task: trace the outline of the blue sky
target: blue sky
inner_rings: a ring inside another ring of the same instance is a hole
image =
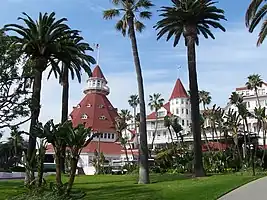
[[[100,65],[109,83],[111,90],[109,97],[114,106],[120,109],[129,107],[127,101],[130,94],[136,93],[137,88],[133,62],[130,46],[130,41],[114,30],[115,20],[106,21],[102,19],[102,10],[112,7],[110,0],[2,0],[0,10],[0,24],[1,26],[7,23],[17,23],[17,19],[24,11],[35,19],[39,12],[48,12],[55,11],[58,18],[65,17],[69,18],[68,24],[73,28],[81,30],[86,41],[90,44],[100,43]],[[247,76],[254,73],[260,73],[265,80],[265,67],[262,63],[267,61],[265,44],[258,48],[256,46],[257,32],[250,34],[246,29],[244,23],[244,15],[250,0],[243,0],[233,4],[232,0],[222,0],[216,5],[224,10],[228,21],[222,22],[227,29],[226,33],[214,31],[217,40],[208,40],[201,38],[200,45],[197,49],[197,64],[199,89],[203,89],[211,92],[213,102],[224,107],[231,92],[236,88],[245,84]],[[188,79],[186,59],[186,50],[182,42],[175,48],[172,47],[172,41],[167,43],[164,39],[156,42],[156,32],[152,27],[159,18],[156,10],[163,5],[169,4],[171,0],[154,0],[155,8],[152,9],[153,17],[150,21],[145,21],[147,27],[143,34],[138,36],[138,42],[141,60],[144,76],[146,96],[156,92],[161,93],[167,101],[178,76],[182,81],[187,89],[188,87]],[[44,79],[44,86],[42,92],[42,103],[41,120],[45,121],[51,118],[58,120],[60,116],[61,89],[57,81],[52,79],[48,81]],[[83,96],[82,92],[86,85],[86,77],[84,77],[83,84],[78,84],[75,80],[71,84],[70,107],[77,105]],[[178,74],[178,66],[182,67]],[[27,130],[27,124],[23,127]],[[95,56],[96,52],[91,54]]]

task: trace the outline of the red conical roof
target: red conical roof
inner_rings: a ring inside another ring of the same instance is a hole
[[[99,78],[101,78],[105,80],[106,82],[106,80],[99,65],[97,65],[94,69],[92,75],[92,77]]]
[[[76,126],[80,124],[85,124],[86,128],[91,128],[95,131],[97,131],[103,133],[116,133],[115,122],[115,118],[118,116],[117,111],[112,105],[105,95],[97,92],[93,93],[88,93],[78,105],[78,106],[74,108],[70,115],[72,119],[73,125],[74,126]]]
[[[171,99],[180,98],[187,98],[189,97],[180,79],[177,79],[177,80],[172,93],[170,99],[171,101]]]

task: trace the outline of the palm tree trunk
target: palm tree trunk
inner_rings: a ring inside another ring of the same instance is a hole
[[[255,89],[256,99],[257,97],[258,106],[261,107],[259,98],[257,89]]]
[[[202,131],[204,136],[207,147],[209,152],[210,152],[210,149],[207,137],[204,126],[202,129],[204,131]]]
[[[125,142],[123,145],[125,153],[127,164],[129,163],[129,159],[127,150]]]
[[[245,120],[243,120],[243,124],[244,136],[244,156],[243,156],[246,161],[247,150],[246,152],[247,148],[246,150],[247,146],[246,136],[246,132],[245,128],[246,130],[245,125]]]
[[[55,154],[56,170],[56,182],[58,187],[60,187],[62,185],[61,174],[60,162],[61,154],[60,150],[62,149],[58,149],[54,148],[55,150]]]
[[[69,195],[72,188],[73,184],[75,180],[76,173],[77,167],[78,159],[72,158],[71,161],[71,168],[70,177],[68,183],[66,192],[68,196]]]
[[[33,85],[33,91],[32,95],[30,108],[31,110],[31,116],[29,142],[27,152],[27,160],[29,167],[30,170],[27,174],[29,175],[28,180],[26,180],[26,184],[31,183],[34,179],[34,174],[35,162],[31,162],[35,159],[32,158],[35,157],[36,149],[36,137],[33,136],[35,127],[37,125],[40,112],[40,97],[41,93],[42,77],[42,71],[40,70],[35,70],[34,80]]]
[[[171,138],[172,146],[174,143],[172,133],[170,127],[168,127],[169,133]]]
[[[68,109],[69,91],[69,82],[68,75],[69,77],[68,69],[66,65],[63,65],[62,86],[62,106],[61,123],[62,123],[66,122],[68,119]],[[65,163],[66,151],[66,147],[65,143],[63,143],[61,152],[60,165],[62,172],[65,173]]]
[[[261,161],[263,167],[264,165],[264,163],[266,151],[265,147],[266,145],[266,130],[263,130],[263,151],[262,160]]]
[[[149,177],[148,155],[147,137],[146,122],[146,108],[144,95],[144,91],[142,73],[140,61],[139,57],[138,52],[136,37],[134,27],[134,22],[133,17],[135,16],[128,17],[129,34],[131,41],[132,47],[132,51],[135,65],[137,78],[138,88],[138,93],[140,101],[140,144],[139,151],[140,155],[139,172],[139,179],[138,183],[141,184],[147,184],[150,182]]]
[[[188,66],[189,74],[189,86],[191,93],[190,97],[191,107],[192,129],[194,141],[193,140],[194,146],[194,169],[195,175],[196,177],[200,177],[205,176],[205,175],[202,158],[201,138],[200,117],[199,104],[198,87],[197,78],[196,65],[196,61],[195,42],[196,34],[194,35],[188,35],[186,36],[187,46]],[[187,27],[191,33],[196,32],[196,28],[194,27]]]
[[[154,142],[156,135],[158,123],[158,119],[157,110],[155,111],[156,113],[156,120],[155,129],[153,133],[153,136],[151,146],[151,150],[153,151]]]

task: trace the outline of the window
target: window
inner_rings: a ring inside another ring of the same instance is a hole
[[[189,99],[187,99],[186,102],[186,104],[189,104]]]
[[[246,96],[249,96],[249,91],[246,91]]]
[[[181,99],[181,104],[184,104],[184,99]]]
[[[97,81],[97,85],[99,88],[100,84],[100,81]]]
[[[182,108],[182,114],[184,114],[184,108]]]
[[[101,104],[97,107],[102,108],[104,108],[104,106],[105,105]]]
[[[184,126],[185,122],[184,124],[184,120],[182,120],[182,126]]]
[[[101,133],[100,138],[103,138],[103,134],[102,135]]]
[[[189,126],[189,121],[187,119],[187,126]]]
[[[93,82],[93,86],[95,86],[96,82],[94,80]]]
[[[186,114],[189,114],[189,112],[187,108],[186,110]]]
[[[77,106],[77,108],[80,108],[81,107],[79,103]]]
[[[85,114],[83,114],[81,118],[83,119],[87,119],[89,117]]]
[[[164,111],[159,111],[161,112],[157,112],[158,117],[164,117],[165,113]]]
[[[115,135],[113,134],[111,134],[111,139],[114,139],[115,137]]]
[[[176,112],[177,116],[179,113],[179,109],[177,107]]]
[[[176,99],[176,104],[180,103],[179,102],[179,99]]]
[[[111,134],[109,132],[107,135],[108,140],[109,139],[111,138]]]
[[[106,140],[107,136],[107,133],[104,133],[104,137]]]
[[[265,100],[265,106],[267,106],[267,100]]]
[[[91,107],[92,105],[91,104],[87,104],[87,107]]]
[[[102,115],[102,116],[99,117],[100,120],[106,120],[106,117]]]
[[[166,135],[166,131],[163,131],[163,136],[166,137],[167,133]]]
[[[160,132],[157,132],[157,136],[160,137],[161,136]]]
[[[250,102],[247,102],[246,104],[247,108],[250,108]]]

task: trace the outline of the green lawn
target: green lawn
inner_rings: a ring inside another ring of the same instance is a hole
[[[136,176],[123,176],[117,175],[95,176],[81,176],[76,179],[75,187],[80,189],[87,193],[86,197],[83,199],[94,200],[160,200],[173,200],[177,199],[182,200],[214,200],[223,194],[239,186],[251,181],[256,178],[249,175],[244,175],[231,174],[227,175],[217,175],[201,178],[192,179],[184,176],[172,175],[151,175],[151,180],[152,184],[148,185],[140,185],[136,184],[137,178]],[[0,182],[0,200],[3,200],[9,197],[24,191],[22,181],[10,181],[8,182]]]

